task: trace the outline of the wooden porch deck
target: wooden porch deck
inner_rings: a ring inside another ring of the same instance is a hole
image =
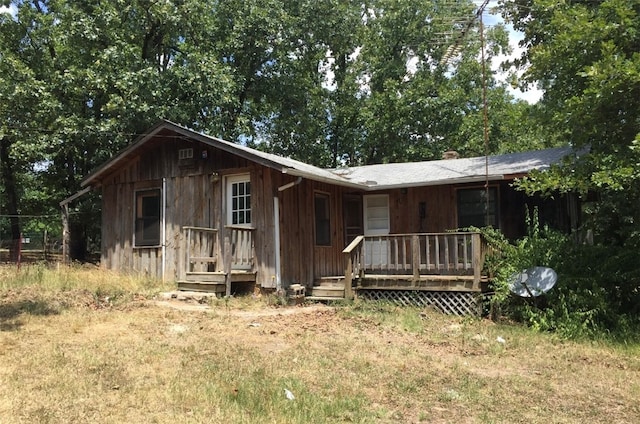
[[[218,241],[218,230],[213,228],[187,226],[182,229],[186,232],[186,249],[185,268],[182,278],[177,282],[179,290],[210,292],[231,295],[234,283],[250,283],[256,281],[256,273],[254,269],[254,251],[253,228],[234,226],[225,226],[222,247]]]
[[[467,232],[402,234],[378,236],[359,236],[343,251],[347,264],[344,276],[320,278],[313,287],[310,299],[330,300],[334,299],[350,299],[362,293],[371,293],[377,291],[384,291],[388,293],[413,291],[418,292],[428,292],[467,293],[466,297],[480,293],[488,278],[481,273],[486,251],[486,246],[479,233]]]

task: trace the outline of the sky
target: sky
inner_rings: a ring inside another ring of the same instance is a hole
[[[509,55],[503,55],[497,58],[492,65],[492,69],[497,70],[504,61],[521,56],[523,49],[517,45],[524,37],[524,33],[514,30],[512,24],[505,24],[501,16],[490,12],[499,4],[496,0],[491,0],[483,13],[483,23],[488,26],[503,24],[509,34],[510,45],[513,52]],[[516,98],[524,100],[532,104],[538,102],[544,93],[535,87],[530,87],[526,92],[519,89],[515,89],[508,85],[510,93]],[[505,81],[507,76],[506,72],[499,72],[498,78]],[[478,7],[484,2],[481,0],[472,0]],[[522,70],[518,70],[518,75],[522,74]]]

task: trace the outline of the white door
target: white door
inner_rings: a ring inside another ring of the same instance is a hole
[[[226,217],[227,225],[231,226],[232,269],[251,269],[253,257],[253,237],[252,233],[249,229],[252,222],[251,199],[251,187],[249,174],[237,175],[226,177]]]
[[[363,200],[364,226],[364,236],[381,236],[388,235],[390,231],[389,208],[389,199],[388,195],[364,195]],[[365,241],[365,266],[370,269],[381,269],[386,268],[389,262],[388,254],[388,241],[385,239],[374,239],[376,238]]]

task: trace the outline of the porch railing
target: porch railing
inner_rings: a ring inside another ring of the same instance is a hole
[[[185,270],[187,273],[196,272],[211,272],[215,271],[218,260],[217,247],[217,229],[202,227],[186,226],[182,228],[186,233],[186,261]]]
[[[354,279],[364,277],[368,274],[410,275],[416,281],[426,275],[459,275],[473,276],[474,285],[479,287],[484,257],[484,249],[480,233],[471,232],[453,232],[447,233],[398,234],[375,236],[359,236],[342,252],[346,257],[347,267],[345,271],[346,282],[345,287],[345,297],[347,290],[351,291],[351,286]]]
[[[222,250],[222,258],[218,258],[218,230],[213,228],[186,226],[182,228],[186,233],[186,264],[185,269],[186,273],[203,272],[220,272],[229,273],[230,270],[252,270],[254,263],[254,228],[235,226],[225,226]]]
[[[254,236],[255,228],[249,227],[229,225],[225,227],[225,253],[228,251],[230,255],[230,269],[252,269],[254,264]],[[230,249],[227,248],[227,238],[229,238],[229,245]]]

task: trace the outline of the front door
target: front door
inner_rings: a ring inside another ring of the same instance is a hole
[[[249,174],[228,176],[226,179],[226,220],[231,232],[231,243],[232,269],[241,269],[246,270],[252,268],[253,252],[253,234],[251,228],[252,221],[251,198],[251,186]]]
[[[356,237],[364,233],[363,218],[362,196],[355,194],[349,194],[344,196],[343,203],[343,211],[345,235],[345,246],[350,244]]]
[[[390,230],[389,207],[389,196],[385,194],[383,195],[367,195],[363,197],[364,221],[364,236],[384,236],[389,234]],[[389,250],[388,241],[383,238],[368,239],[365,243],[365,262],[366,266],[374,269],[386,267],[389,262],[388,255]]]

